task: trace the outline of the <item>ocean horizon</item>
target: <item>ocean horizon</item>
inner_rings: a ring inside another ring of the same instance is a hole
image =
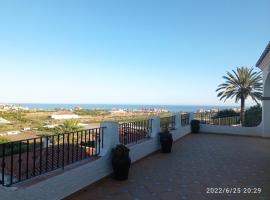
[[[152,104],[154,105],[133,104],[64,104],[44,103],[14,103],[14,105],[18,105],[32,109],[71,109],[75,107],[80,107],[83,109],[149,109],[153,108],[160,109],[165,109],[171,112],[181,112],[179,111],[188,112],[194,112],[201,109],[205,110],[214,109],[228,109],[237,107],[235,106],[230,106],[210,105],[158,105]]]

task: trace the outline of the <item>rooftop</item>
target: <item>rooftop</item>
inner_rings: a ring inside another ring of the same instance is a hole
[[[66,198],[66,200],[117,199],[131,200],[148,199],[190,199],[200,200],[212,198],[223,199],[225,197],[232,199],[270,199],[270,147],[270,140],[265,138],[227,135],[209,134],[189,134],[174,143],[172,154],[164,154],[157,152],[133,164],[131,167],[129,180],[123,182],[115,181],[110,176],[81,190]],[[206,192],[208,187],[219,188],[241,188],[241,194],[207,194]],[[243,194],[245,188],[262,188],[262,194]]]
[[[259,67],[262,62],[267,54],[268,54],[269,51],[270,53],[270,40],[269,42],[265,49],[261,55],[259,59],[256,64],[256,67]]]

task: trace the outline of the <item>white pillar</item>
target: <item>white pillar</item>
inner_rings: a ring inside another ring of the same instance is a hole
[[[118,128],[119,126],[117,122],[102,122],[100,126],[100,127],[104,127],[103,132],[103,134],[101,134],[101,141],[103,138],[103,147],[102,147],[100,152],[100,156],[104,156],[111,153],[113,147],[114,148],[118,143],[119,145],[119,132]]]
[[[175,128],[176,130],[181,128],[182,124],[181,126],[181,114],[177,113],[172,114],[175,116]]]
[[[194,118],[194,114],[195,113],[191,112],[189,114],[189,123],[191,123],[191,122]]]
[[[49,136],[46,136],[42,137],[42,148],[46,148],[48,144],[48,148],[50,145],[50,137]]]
[[[261,134],[265,137],[270,137],[270,74],[268,71],[264,71],[263,73],[264,79],[264,90],[262,106],[262,121],[261,125],[263,130],[262,129],[263,134]]]
[[[152,116],[148,119],[152,121],[153,122],[149,122],[152,123],[152,127],[151,138],[153,138],[157,137],[160,131],[160,117],[158,116]]]

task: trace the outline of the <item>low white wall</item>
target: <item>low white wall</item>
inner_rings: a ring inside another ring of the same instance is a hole
[[[113,122],[105,122],[100,125],[107,128],[104,129],[104,147],[101,151],[102,156],[95,161],[90,162],[74,168],[70,170],[67,170],[60,174],[52,177],[40,182],[26,188],[21,188],[17,189],[13,187],[9,188],[1,186],[0,189],[0,199],[13,200],[18,200],[16,199],[25,200],[53,200],[62,199],[67,196],[85,187],[90,184],[95,182],[110,174],[112,172],[111,165],[111,147],[112,147],[119,143],[118,124]]]
[[[112,173],[111,162],[111,148],[119,143],[118,124],[114,122],[105,122],[100,125],[107,128],[104,131],[104,147],[101,151],[101,157],[95,161],[90,162],[66,171],[62,173],[23,189],[9,188],[0,186],[0,199],[17,200],[17,199],[24,200],[54,200],[61,199],[107,176]],[[130,155],[132,162],[134,162],[160,149],[159,138],[158,134],[160,131],[160,121],[159,117],[152,117],[152,129],[151,138],[148,139],[140,143],[130,146]],[[177,115],[176,120],[176,130],[172,131],[174,141],[182,137],[190,132],[190,126],[181,127],[181,118]]]
[[[152,133],[151,138],[141,143],[134,145],[130,146],[130,155],[132,162],[134,162],[140,159],[145,157],[150,154],[160,149],[159,135],[160,129],[160,121],[159,117],[153,117],[152,119],[153,129]],[[181,119],[179,115],[176,115],[175,124],[176,129],[171,131],[169,132],[171,132],[173,136],[173,140],[175,141],[186,135],[190,133],[190,125],[182,127],[181,124]]]
[[[201,124],[200,127],[200,132],[205,133],[212,133],[229,134],[237,135],[250,136],[263,136],[262,132],[262,128],[261,125],[256,127],[251,127],[233,126],[223,126],[217,125]]]
[[[8,188],[0,187],[0,195],[1,195],[0,199],[7,200],[18,200],[16,199],[25,200],[55,200],[62,199],[67,196],[85,187],[90,184],[95,182],[106,176],[112,172],[111,167],[110,158],[109,154],[95,161],[87,163],[70,170],[65,171],[59,175],[54,176],[45,180],[23,189],[12,190],[12,188]]]

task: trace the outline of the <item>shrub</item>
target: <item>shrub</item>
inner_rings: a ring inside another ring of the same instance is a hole
[[[239,113],[231,109],[224,109],[226,110],[221,110],[217,112],[217,114],[212,118],[221,118],[226,117],[239,116]]]
[[[10,140],[7,138],[0,136],[0,144],[9,142]]]
[[[249,109],[245,111],[245,119],[244,126],[249,127],[253,127],[257,126],[261,123],[262,117],[262,109],[261,105],[255,105],[257,106],[253,106],[249,108]]]
[[[96,141],[88,141],[86,142],[81,142],[81,144],[82,146],[95,148],[96,146]]]
[[[129,150],[130,152],[129,148],[128,148],[124,145],[120,144],[116,146],[116,147],[112,149],[112,153],[113,157],[122,157],[129,156]]]

